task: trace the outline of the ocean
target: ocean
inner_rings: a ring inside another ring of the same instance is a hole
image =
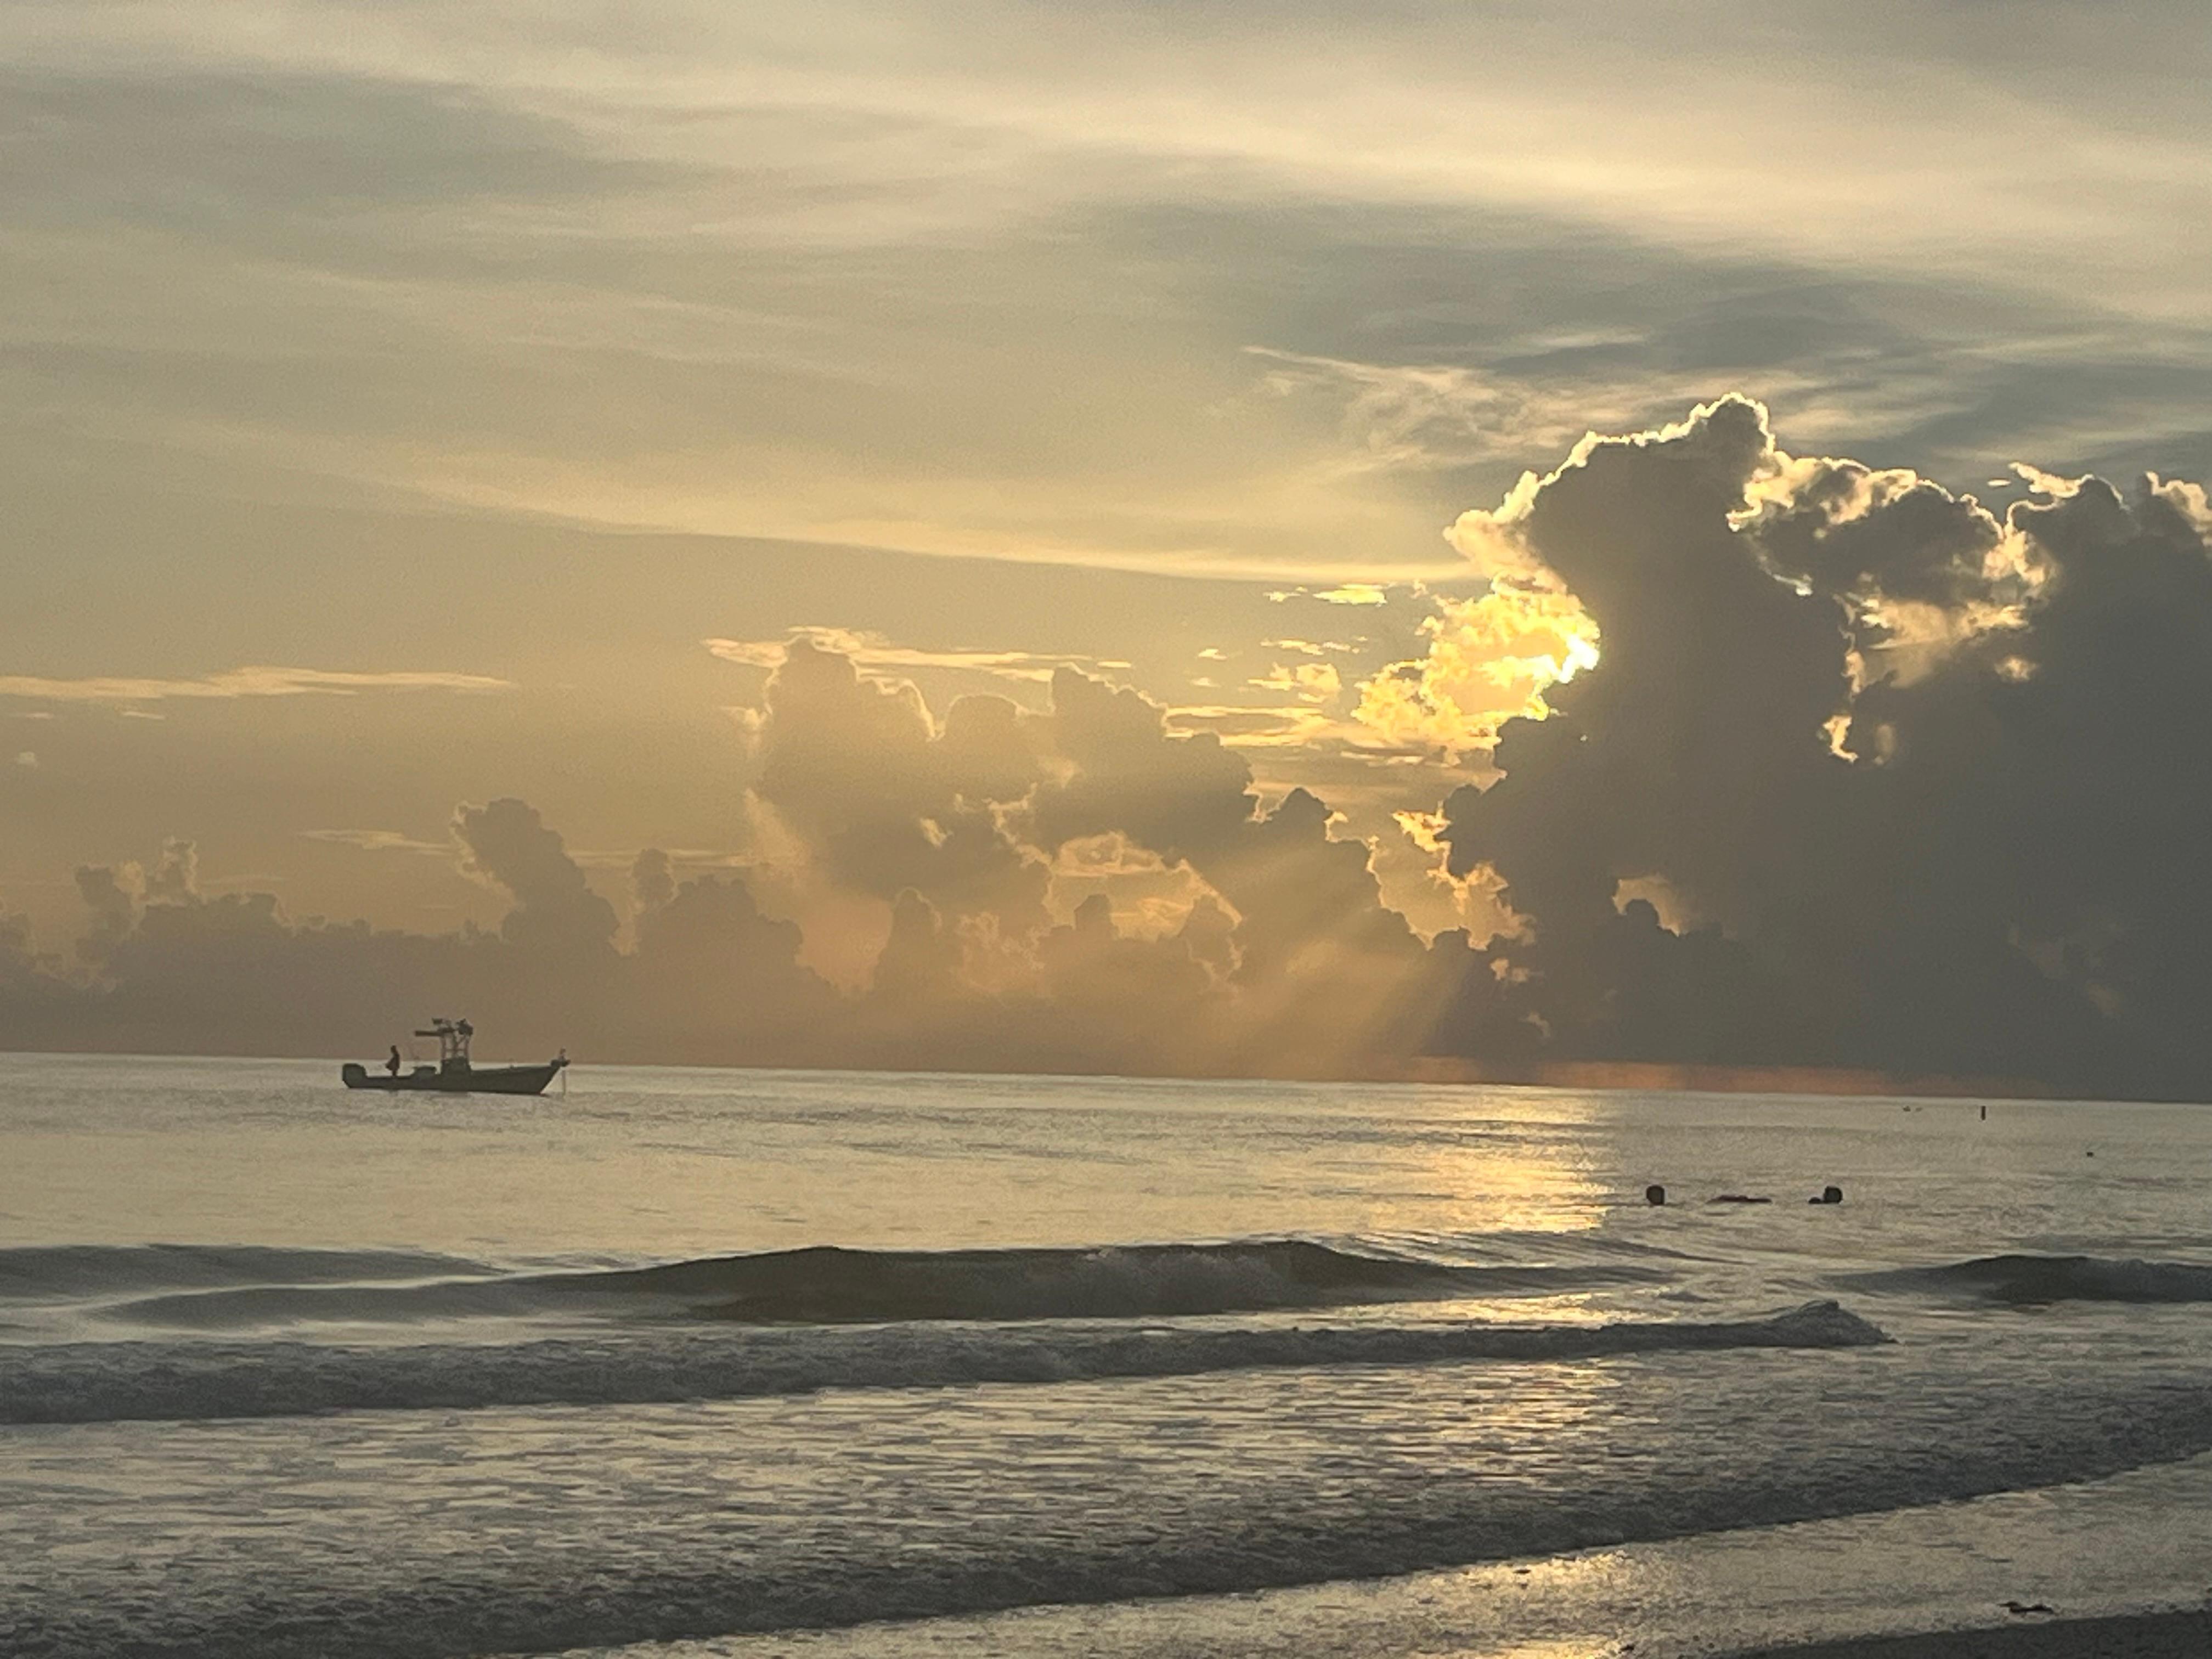
[[[2008,1618],[2004,1600],[2079,1613],[2191,1603],[2212,1589],[2212,1111],[2181,1106],[592,1067],[542,1099],[347,1093],[333,1063],[0,1055],[0,1650],[15,1659],[576,1654],[638,1659],[916,1654],[1595,1656],[1683,1655]]]

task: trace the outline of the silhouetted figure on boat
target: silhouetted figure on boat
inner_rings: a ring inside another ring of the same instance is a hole
[[[391,1046],[389,1055],[385,1068],[392,1077],[397,1078],[401,1069],[402,1062],[401,1055],[398,1045],[394,1044]]]
[[[1806,1200],[1808,1204],[1818,1206],[1839,1205],[1844,1201],[1842,1189],[1835,1185],[1828,1185],[1823,1188],[1820,1194]]]

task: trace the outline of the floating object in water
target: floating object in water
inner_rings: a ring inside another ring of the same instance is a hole
[[[1717,1195],[1708,1201],[1716,1204],[1762,1205],[1772,1202],[1771,1198],[1764,1196],[1754,1196],[1732,1193]]]
[[[1813,1205],[1840,1205],[1843,1201],[1843,1194],[1840,1188],[1833,1185],[1828,1185],[1823,1188],[1820,1194],[1808,1200],[1808,1203]]]
[[[441,1055],[438,1066],[420,1065],[403,1074],[398,1069],[396,1047],[383,1076],[372,1074],[357,1061],[343,1065],[340,1076],[346,1088],[392,1091],[419,1091],[538,1095],[569,1064],[564,1050],[552,1060],[541,1065],[474,1067],[468,1051],[475,1030],[468,1019],[452,1020],[441,1018],[414,1035],[438,1038]]]
[[[1666,1188],[1662,1185],[1654,1183],[1644,1189],[1644,1198],[1647,1205],[1653,1206],[1663,1206],[1667,1201]]]

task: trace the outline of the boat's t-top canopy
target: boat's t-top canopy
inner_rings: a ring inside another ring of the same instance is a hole
[[[440,1072],[444,1073],[465,1072],[471,1069],[470,1044],[473,1036],[473,1025],[466,1019],[450,1019],[441,1017],[433,1018],[428,1029],[416,1030],[413,1036],[437,1038],[440,1043]]]

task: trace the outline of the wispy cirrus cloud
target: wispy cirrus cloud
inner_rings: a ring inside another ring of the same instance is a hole
[[[378,828],[320,828],[300,831],[301,838],[367,852],[390,852],[446,860],[454,859],[462,844],[453,837],[430,840],[395,830]],[[692,871],[744,869],[755,860],[748,854],[726,848],[678,848],[658,849],[672,868]],[[642,850],[634,847],[596,849],[570,848],[567,855],[581,869],[630,871]]]
[[[1210,732],[1229,748],[1264,748],[1301,747],[1321,741],[1335,732],[1340,724],[1322,709],[1297,706],[1184,705],[1165,710],[1165,728],[1176,737]]]
[[[300,832],[303,839],[349,847],[363,851],[395,851],[422,855],[447,856],[453,852],[454,844],[451,840],[435,841],[417,838],[393,830],[341,828],[309,830]]]
[[[497,693],[515,689],[512,681],[490,676],[433,671],[355,672],[266,665],[248,665],[191,679],[106,676],[69,678],[0,674],[0,696],[64,702],[129,704],[177,699],[223,700],[305,696],[352,696],[371,691],[442,691],[463,693]]]
[[[710,653],[723,660],[747,666],[772,669],[782,664],[789,643],[799,639],[846,656],[864,669],[939,669],[972,672],[1011,679],[1047,684],[1061,666],[1075,666],[1089,670],[1124,671],[1131,667],[1129,661],[1076,654],[963,648],[931,650],[896,645],[880,634],[828,626],[804,625],[793,628],[781,639],[749,640],[709,638],[702,641]]]
[[[1382,585],[1363,582],[1346,582],[1334,586],[1316,590],[1303,586],[1290,589],[1270,591],[1267,596],[1270,601],[1280,604],[1299,599],[1310,599],[1336,605],[1380,606],[1389,603],[1389,588]]]

